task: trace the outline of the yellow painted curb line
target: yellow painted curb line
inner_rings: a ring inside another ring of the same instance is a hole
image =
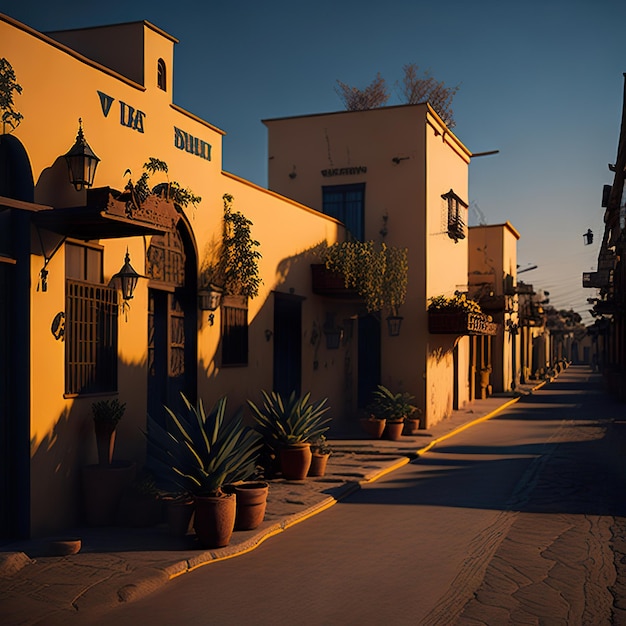
[[[437,444],[479,423],[489,420],[507,408],[519,401],[522,396],[513,398],[488,414],[467,423],[432,441],[426,446],[417,451],[417,455],[419,456],[432,449]],[[541,386],[541,385],[533,389],[533,391]]]
[[[223,561],[248,553],[255,549],[268,539],[279,534],[301,522],[305,521],[337,504],[338,500],[333,499],[320,506],[304,514],[291,522],[276,528],[263,535],[254,544],[235,552],[200,563],[169,576],[169,581],[181,575],[195,570],[211,563]],[[517,396],[486,415],[469,422],[432,441],[426,446],[415,453],[419,456],[430,450],[439,443],[479,423],[489,420],[507,408],[519,401],[522,396]],[[410,457],[405,457],[370,477],[356,482],[356,484],[371,483],[411,462]],[[534,387],[532,391],[541,388],[546,382],[546,380]]]
[[[403,457],[393,464],[388,467],[381,470],[377,473],[369,477],[366,477],[362,480],[357,482],[362,483],[370,483],[375,481],[393,471],[409,463],[411,459],[408,457]]]

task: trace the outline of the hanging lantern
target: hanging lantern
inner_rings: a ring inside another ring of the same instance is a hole
[[[133,298],[134,291],[138,281],[142,276],[138,274],[130,264],[130,257],[127,249],[124,264],[119,272],[113,277],[119,279],[123,300],[127,301]]]
[[[100,160],[94,153],[86,141],[83,132],[82,125],[82,121],[79,117],[79,128],[75,143],[72,147],[64,156],[67,163],[70,182],[77,191],[93,186],[97,164]]]
[[[399,336],[402,322],[404,317],[398,316],[391,316],[391,315],[386,318],[387,320],[388,330],[389,336]]]

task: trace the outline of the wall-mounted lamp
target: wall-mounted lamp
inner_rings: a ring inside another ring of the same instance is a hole
[[[83,133],[82,124],[82,119],[79,118],[79,128],[75,143],[72,147],[64,156],[67,163],[70,182],[78,192],[93,185],[97,165],[100,160],[94,153],[86,141]]]
[[[198,304],[201,311],[209,311],[208,320],[209,325],[213,327],[215,316],[213,312],[219,308],[223,293],[223,289],[211,283],[208,286],[198,290]]]
[[[323,331],[326,338],[326,345],[327,349],[339,349],[343,335],[343,328],[335,326],[334,313],[327,313],[325,323],[323,327]]]
[[[143,278],[143,276],[139,275],[130,264],[130,258],[128,250],[126,252],[124,264],[120,270],[113,278],[119,279],[120,286],[123,300],[127,301],[133,298],[134,291],[139,278]]]
[[[407,156],[403,157],[399,157],[397,156],[392,158],[392,162],[397,165],[402,161],[404,160],[408,160],[410,157]]]
[[[265,338],[268,343],[271,339],[273,335],[273,331],[270,329],[266,329],[265,332]]]
[[[207,311],[214,311],[219,308],[223,291],[222,289],[210,283],[209,286],[198,290],[198,301],[200,310]]]
[[[591,229],[587,229],[589,230],[587,232],[583,234],[584,244],[585,245],[589,245],[593,243],[593,233]]]
[[[387,322],[389,336],[399,336],[402,322],[404,317],[400,316],[393,316],[391,315],[386,318]]]
[[[289,178],[293,180],[294,179],[297,177],[297,174],[295,165],[294,164],[292,171],[288,174]]]
[[[123,267],[113,278],[117,278],[120,283],[120,288],[122,291],[122,297],[125,301],[132,300],[135,289],[140,278],[144,278],[143,276],[135,271],[130,263],[130,256],[127,249]]]

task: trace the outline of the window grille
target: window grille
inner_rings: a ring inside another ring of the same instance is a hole
[[[116,290],[102,285],[95,285],[67,279],[66,284],[65,359],[65,392],[69,395],[84,393],[95,393],[117,391],[117,376],[118,310]]]

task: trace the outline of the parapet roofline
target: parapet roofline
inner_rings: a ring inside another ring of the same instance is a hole
[[[150,29],[173,42],[174,43],[179,43],[178,39],[150,22],[146,20],[138,20],[134,21],[85,27],[74,28],[70,29],[59,29],[52,31],[46,31],[42,33],[54,39],[53,35],[66,32],[81,32],[99,29],[112,28],[140,24]]]

